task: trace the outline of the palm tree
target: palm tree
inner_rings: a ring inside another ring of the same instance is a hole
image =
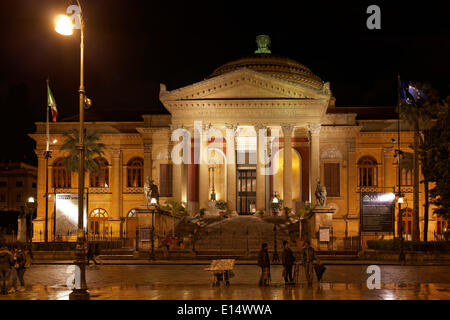
[[[310,204],[308,203],[307,203],[304,208],[300,209],[296,214],[296,218],[297,216],[299,219],[299,240],[301,240],[302,234],[302,223],[304,219],[308,216],[311,210]]]
[[[165,205],[160,207],[160,209],[170,212],[171,215],[173,219],[172,220],[172,225],[173,223],[172,230],[172,235],[174,238],[175,222],[175,216],[181,215],[185,216],[189,213],[188,212],[182,204],[176,201],[172,200],[166,200]]]
[[[84,143],[85,151],[84,155],[85,159],[84,164],[85,171],[93,172],[97,172],[100,168],[99,163],[95,159],[96,156],[100,157],[104,155],[104,151],[105,145],[98,142],[100,138],[100,133],[96,131],[90,130],[86,130],[84,137]],[[70,152],[63,160],[64,165],[68,170],[76,172],[78,170],[79,160],[79,151],[78,147],[79,143],[79,131],[74,129],[73,129],[62,135],[66,138],[64,143],[59,150]]]

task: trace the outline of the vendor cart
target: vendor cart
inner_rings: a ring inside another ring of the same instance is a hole
[[[212,260],[211,265],[204,270],[210,271],[212,275],[212,286],[220,286],[224,282],[226,286],[230,286],[230,280],[234,275],[233,270],[235,262],[235,259],[221,259],[217,260]]]

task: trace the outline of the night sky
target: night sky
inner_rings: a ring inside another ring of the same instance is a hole
[[[416,4],[404,1],[377,2],[317,1],[311,5],[304,1],[272,1],[270,6],[260,1],[191,1],[81,0],[86,17],[85,82],[87,95],[93,100],[95,112],[120,109],[143,110],[149,113],[167,112],[158,100],[159,83],[165,83],[170,90],[202,80],[221,64],[252,54],[256,47],[255,35],[268,34],[272,39],[271,53],[289,57],[305,65],[325,81],[329,81],[338,106],[393,106],[396,102],[396,76],[398,71],[405,80],[428,81],[444,95],[449,94],[450,64],[450,33],[449,10],[442,2],[429,1]],[[60,111],[59,119],[75,115],[78,111],[79,61],[79,30],[70,37],[61,36],[54,31],[54,16],[65,13],[69,0],[0,0],[0,103],[2,108],[1,125],[1,160],[36,162],[32,140],[25,135],[34,132],[34,121],[45,121],[46,89],[46,77],[50,78],[52,90]],[[381,30],[367,30],[366,25],[366,7],[374,3],[381,7]]]

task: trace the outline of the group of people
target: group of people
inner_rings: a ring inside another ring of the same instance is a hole
[[[32,255],[31,251],[25,252],[20,246],[15,248],[11,251],[5,246],[0,247],[0,280],[1,292],[2,294],[11,293],[18,291],[20,292],[25,290],[24,276],[26,268],[30,267],[31,263]],[[20,283],[20,287],[16,284],[18,279]]]
[[[282,260],[283,270],[283,275],[286,285],[295,284],[293,272],[296,260],[294,256],[293,252],[289,246],[289,242],[284,240],[283,245]],[[309,241],[305,241],[301,255],[302,259],[302,263],[304,268],[308,284],[311,285],[313,281],[313,264],[318,262],[315,255],[315,250],[311,246]],[[267,243],[263,243],[262,248],[259,253],[258,264],[261,268],[261,275],[259,283],[260,286],[265,286],[269,285],[271,279],[270,272],[270,261]]]

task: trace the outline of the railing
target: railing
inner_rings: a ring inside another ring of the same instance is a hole
[[[137,194],[142,193],[142,195],[144,191],[143,187],[126,187],[124,193],[132,193]]]

